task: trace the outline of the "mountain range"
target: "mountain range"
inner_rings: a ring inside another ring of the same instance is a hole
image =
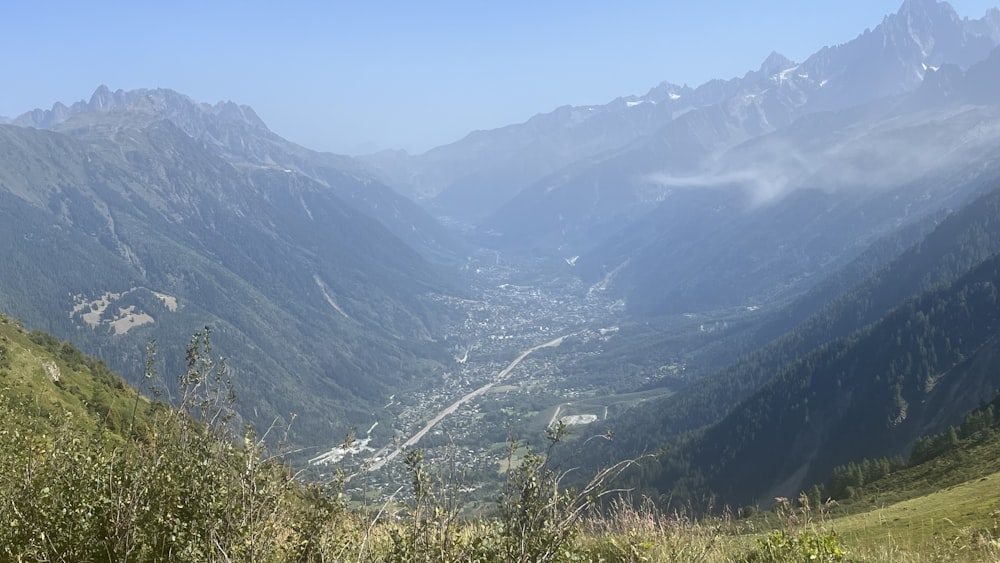
[[[415,376],[426,377],[441,356],[434,340],[441,323],[452,313],[433,296],[456,291],[439,264],[449,261],[459,244],[419,207],[363,173],[347,158],[307,151],[271,133],[248,107],[225,103],[209,107],[170,90],[116,91],[100,87],[88,101],[26,114],[0,127],[3,164],[0,180],[4,267],[0,307],[31,324],[78,342],[122,373],[138,373],[144,341],[153,338],[179,346],[196,326],[213,325],[219,349],[235,356],[231,367],[240,377],[245,413],[256,412],[259,419],[286,421],[297,412],[302,440],[325,440],[354,424],[367,424],[386,396]],[[180,353],[163,355],[177,359],[169,372],[178,373]]]
[[[898,11],[847,43],[822,49],[799,64],[775,52],[746,75],[692,87],[663,82],[642,96],[624,96],[602,106],[562,107],[519,124],[468,136],[420,155],[386,151],[356,159],[308,150],[273,134],[251,108],[230,102],[202,104],[172,90],[97,90],[89,99],[0,121],[0,310],[76,343],[122,373],[141,373],[146,340],[163,342],[167,373],[183,372],[180,347],[195,326],[211,325],[218,349],[232,354],[242,417],[264,423],[295,424],[302,443],[331,443],[347,429],[390,417],[384,406],[393,394],[433,388],[454,358],[445,337],[472,315],[454,305],[481,290],[464,272],[470,253],[485,249],[543,270],[523,276],[578,279],[608,303],[610,320],[627,328],[569,363],[588,380],[600,379],[608,358],[627,357],[638,373],[661,373],[665,357],[691,362],[691,371],[657,381],[628,372],[617,387],[631,391],[670,390],[602,422],[625,438],[576,452],[594,465],[664,448],[641,477],[640,489],[662,498],[718,494],[724,501],[745,503],[796,492],[858,457],[904,453],[920,435],[941,431],[999,390],[995,341],[1000,162],[1000,9],[977,19],[962,18],[944,1],[906,0]],[[722,328],[664,337],[718,317]]]
[[[463,139],[416,156],[395,152],[379,153],[365,158],[375,173],[408,194],[423,198],[443,213],[468,220],[488,217],[523,190],[557,192],[576,182],[591,189],[598,180],[610,194],[600,203],[620,206],[617,198],[641,199],[625,195],[632,190],[643,192],[631,176],[668,169],[674,172],[703,169],[720,151],[755,136],[780,128],[807,114],[853,107],[871,101],[909,92],[919,86],[928,70],[950,62],[964,68],[983,59],[1000,41],[1000,11],[992,10],[978,20],[961,19],[949,5],[931,0],[907,0],[896,14],[889,15],[875,28],[842,45],[822,49],[800,64],[774,52],[757,69],[737,78],[712,80],[696,88],[663,82],[642,96],[625,96],[602,106],[562,107],[519,124],[494,130],[473,132]],[[629,164],[621,172],[603,172],[615,161]],[[575,217],[565,216],[563,223],[572,225]],[[673,157],[677,149],[687,154]]]
[[[484,224],[497,246],[578,256],[572,266],[597,289],[625,297],[631,317],[669,325],[671,316],[704,317],[725,309],[771,310],[721,339],[745,355],[705,379],[692,379],[672,397],[633,408],[604,425],[620,437],[619,444],[587,449],[577,458],[620,459],[671,444],[655,470],[632,484],[659,498],[696,499],[712,494],[720,502],[766,502],[771,495],[790,495],[828,477],[834,466],[868,456],[904,454],[921,433],[942,431],[979,402],[991,400],[998,391],[989,304],[964,305],[975,291],[992,292],[991,260],[997,253],[993,221],[999,173],[994,156],[998,151],[996,10],[980,20],[960,20],[946,3],[905,2],[899,12],[848,44],[820,51],[800,66],[773,55],[755,77],[771,77],[771,88],[761,82],[756,95],[785,103],[757,107],[753,115],[787,116],[788,120],[768,119],[769,127],[748,128],[725,107],[690,111],[652,136],[600,159],[585,159],[546,182],[525,188]],[[664,350],[650,355],[651,362],[703,353],[667,338]],[[825,97],[836,76],[852,96]],[[957,351],[949,337],[970,346]],[[785,87],[791,68],[798,79]]]
[[[431,212],[474,228],[477,243],[514,252],[535,252],[573,260],[580,276],[624,298],[634,314],[708,310],[738,305],[756,306],[771,299],[800,292],[848,262],[878,237],[939,208],[954,207],[970,195],[948,180],[985,172],[984,156],[997,149],[996,111],[990,100],[998,60],[990,54],[1000,42],[1000,10],[993,9],[977,20],[961,19],[949,4],[932,0],[906,0],[898,11],[847,43],[822,49],[798,64],[774,52],[755,70],[728,80],[713,80],[696,88],[663,82],[643,96],[622,97],[603,106],[565,107],[501,129],[475,132],[461,140],[418,155],[382,153],[362,158],[373,174],[426,204]]]

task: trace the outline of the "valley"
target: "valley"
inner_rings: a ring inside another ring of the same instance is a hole
[[[351,156],[311,149],[278,135],[249,104],[204,102],[169,88],[113,89],[102,84],[87,98],[0,118],[0,523],[0,560],[263,561],[739,561],[743,563],[958,561],[1000,557],[1000,494],[996,493],[1000,431],[1000,7],[974,18],[939,0],[907,0],[840,44],[802,47],[797,61],[771,50],[739,74],[691,85],[666,82],[594,105],[564,105],[413,153],[399,147]],[[353,111],[388,113],[407,102],[440,56],[419,57],[430,32],[402,48],[413,73]],[[319,136],[348,134],[330,119],[346,98],[329,97],[300,115]],[[454,92],[434,94],[449,109],[491,103],[457,94],[476,81],[464,68]],[[345,95],[379,83],[378,72],[337,84]],[[467,56],[466,66],[503,57],[446,47]],[[508,94],[534,94],[506,70]],[[324,55],[329,71],[307,75],[351,77]],[[286,87],[281,110],[304,112]],[[267,111],[282,130],[290,123],[272,106]],[[567,19],[539,11],[551,26]],[[694,59],[697,48],[668,49]],[[406,18],[413,30],[432,22]],[[419,112],[439,107],[428,96]]]
[[[402,451],[419,448],[429,466],[456,470],[469,496],[488,504],[503,477],[506,443],[511,438],[525,441],[537,450],[545,448],[545,431],[561,420],[575,437],[586,437],[588,424],[606,419],[611,408],[622,408],[671,393],[668,388],[632,392],[649,380],[624,382],[618,392],[609,391],[603,377],[594,377],[575,382],[570,365],[581,356],[595,356],[619,333],[615,321],[621,318],[622,304],[602,291],[582,284],[564,262],[508,258],[495,251],[480,251],[461,268],[477,297],[457,301],[467,318],[446,337],[454,353],[452,365],[444,369],[436,385],[395,394],[385,409],[395,415],[390,419],[377,419],[363,436],[358,429],[354,445],[341,444],[308,460],[319,479],[331,479],[337,467],[348,476],[349,491],[358,502],[386,502],[390,496],[401,501],[406,495],[397,493],[399,479],[405,479],[405,469],[398,457]],[[687,329],[701,332],[705,328],[700,324]]]

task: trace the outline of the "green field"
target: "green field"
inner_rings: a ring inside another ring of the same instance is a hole
[[[991,475],[944,489],[935,493],[900,502],[866,512],[837,518],[829,523],[829,528],[836,531],[848,546],[858,546],[863,552],[905,555],[915,561],[949,560],[994,561],[1000,560],[1000,471]]]
[[[674,393],[671,389],[664,388],[606,396],[582,397],[555,405],[540,412],[535,419],[536,425],[542,428],[549,426],[558,410],[559,417],[577,415],[592,414],[598,416],[598,420],[603,420],[609,416],[649,400],[667,397]]]

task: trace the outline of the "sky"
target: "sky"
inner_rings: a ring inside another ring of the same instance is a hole
[[[58,100],[68,104],[87,97],[102,83],[114,89],[167,87],[205,103],[229,100],[250,105],[275,133],[311,148],[351,154],[398,147],[416,153],[457,140],[471,131],[518,123],[563,105],[604,104],[620,96],[641,95],[662,81],[696,86],[712,78],[731,78],[756,69],[772,50],[799,62],[823,46],[847,42],[900,7],[901,0],[721,1],[636,0],[626,3],[593,0],[480,2],[476,1],[260,1],[21,1],[13,0],[0,7],[0,49],[5,86],[0,92],[0,115],[11,117],[37,107],[48,108]],[[951,4],[962,17],[979,18],[998,0],[953,0]]]

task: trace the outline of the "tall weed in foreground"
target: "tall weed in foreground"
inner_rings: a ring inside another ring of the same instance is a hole
[[[624,561],[628,559],[595,559],[599,554],[589,553],[580,536],[584,518],[591,513],[600,499],[613,491],[606,488],[607,484],[636,461],[625,461],[602,470],[578,490],[563,487],[563,482],[569,472],[553,470],[548,464],[552,448],[565,437],[566,427],[560,423],[548,432],[549,448],[545,455],[536,453],[512,437],[508,442],[507,477],[497,500],[497,516],[488,520],[472,522],[459,519],[460,504],[455,502],[456,495],[445,490],[450,479],[434,476],[424,465],[422,455],[416,449],[406,452],[405,461],[411,475],[414,495],[403,522],[389,523],[380,529],[387,530],[391,541],[385,543],[386,561],[426,561],[513,562]],[[379,560],[377,549],[372,555]]]
[[[784,497],[775,498],[773,509],[779,520],[784,523],[784,529],[776,529],[762,537],[756,539],[754,548],[744,555],[740,560],[749,563],[795,563],[799,562],[840,563],[847,560],[847,553],[840,539],[836,534],[818,529],[814,517],[819,516],[819,524],[824,524],[828,506],[822,505],[818,495],[811,500],[809,495],[801,493],[796,504]],[[814,510],[813,503],[819,504]]]
[[[51,415],[52,435],[42,435],[22,413],[5,406],[0,409],[0,510],[0,561],[321,561],[337,545],[332,523],[345,523],[341,506],[314,489],[300,487],[286,466],[265,460],[264,439],[248,427],[242,433],[234,429],[232,388],[224,362],[212,358],[209,329],[195,334],[187,351],[187,369],[180,377],[181,400],[177,410],[136,400],[130,434],[120,436],[100,428],[89,430],[69,414]],[[152,379],[154,349],[145,374]]]
[[[574,469],[559,471],[548,466],[552,451],[567,435],[568,428],[561,421],[547,430],[548,449],[544,457],[528,448],[520,463],[515,466],[512,461],[520,446],[516,439],[511,438],[508,447],[508,470],[506,482],[498,504],[499,519],[501,527],[499,560],[523,562],[587,560],[578,540],[582,523],[604,497],[626,491],[607,488],[620,474],[639,461],[626,460],[600,470],[578,490],[563,486],[563,482]]]
[[[680,512],[669,514],[662,512],[648,498],[637,504],[626,498],[619,498],[612,501],[609,510],[591,515],[584,523],[580,541],[588,560],[637,563],[642,562],[683,562],[700,563],[726,560],[725,554],[728,547],[721,539],[725,522],[714,525],[709,521],[696,522]]]
[[[137,397],[126,399],[133,416],[126,434],[117,434],[51,409],[43,420],[25,414],[41,412],[37,405],[21,405],[12,400],[0,402],[0,561],[129,561],[464,562],[717,562],[776,563],[862,561],[867,562],[1000,561],[1000,509],[992,513],[992,526],[961,529],[925,549],[897,545],[891,537],[851,544],[849,553],[826,519],[826,507],[804,495],[795,503],[777,498],[774,510],[780,529],[761,533],[723,518],[694,520],[681,513],[665,514],[648,500],[636,505],[624,498],[608,501],[614,479],[637,459],[606,468],[575,490],[565,485],[571,472],[550,466],[551,454],[566,434],[564,425],[551,428],[547,452],[540,455],[513,438],[508,443],[507,478],[496,502],[497,516],[480,520],[461,519],[462,485],[454,464],[440,472],[430,471],[419,449],[403,453],[413,493],[404,510],[390,516],[389,502],[374,516],[349,510],[341,496],[342,484],[302,485],[290,469],[268,454],[264,444],[273,427],[260,435],[251,427],[239,429],[232,408],[232,387],[223,361],[213,359],[208,329],[192,337],[185,371],[180,377],[180,404],[176,411]],[[146,376],[153,379],[155,351],[152,347]]]

